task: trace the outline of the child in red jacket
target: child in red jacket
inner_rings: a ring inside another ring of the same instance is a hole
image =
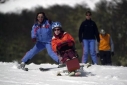
[[[71,59],[76,56],[73,50],[72,50],[74,47],[74,39],[69,33],[65,32],[62,30],[62,26],[61,26],[60,22],[54,22],[52,25],[52,27],[54,35],[52,39],[52,43],[51,41],[53,51],[56,53],[58,54],[56,55],[61,55],[60,59],[64,64],[67,60]]]

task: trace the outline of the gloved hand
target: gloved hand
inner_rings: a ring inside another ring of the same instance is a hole
[[[73,42],[72,40],[67,40],[68,43]]]
[[[97,57],[100,57],[100,55],[101,54],[97,53]]]
[[[73,46],[74,44],[75,43],[71,40],[67,40],[68,44],[68,46]]]
[[[32,41],[35,42],[36,42],[36,38],[32,38]]]
[[[63,43],[60,42],[56,45],[59,46]]]
[[[61,44],[63,44],[59,42],[56,47],[57,51],[58,50],[61,48]]]
[[[111,52],[111,56],[114,56],[114,52]]]
[[[75,44],[73,42],[69,42],[68,45],[69,46],[73,46]]]

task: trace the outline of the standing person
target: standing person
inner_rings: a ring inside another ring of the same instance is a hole
[[[33,48],[27,52],[23,58],[22,57],[21,63],[19,67],[20,68],[24,68],[26,63],[32,58],[33,58],[34,55],[43,50],[46,48],[48,53],[51,57],[51,58],[57,62],[58,62],[58,58],[57,56],[53,51],[51,46],[52,32],[52,25],[50,20],[48,20],[44,12],[41,12],[37,13],[36,17],[36,21],[34,25],[32,27],[31,33],[31,37],[33,42],[36,42]]]
[[[100,44],[97,44],[97,53],[98,57],[100,57],[101,64],[104,65],[111,65],[112,63],[111,56],[114,56],[114,46],[113,41],[110,35],[111,34],[106,33],[104,29],[101,29],[100,32],[100,36],[99,34],[100,38]],[[98,50],[99,50],[99,51],[98,52]]]
[[[74,44],[73,45],[74,41],[74,38],[68,33],[64,31],[63,32],[62,26],[60,22],[54,22],[52,25],[52,27],[54,35],[52,39],[52,43],[51,41],[53,51],[59,56],[59,58],[59,61],[60,59],[61,63],[64,63],[65,62],[67,58],[64,58],[67,57],[66,55],[62,55],[64,56],[63,60],[62,58],[61,55],[60,57],[58,53],[58,48],[57,50],[58,45],[59,47],[63,45],[63,43],[68,43],[69,46],[73,46]],[[76,57],[73,55],[76,55],[72,52],[71,52],[68,54],[72,57]],[[65,49],[68,47],[63,48]]]
[[[86,20],[83,21],[80,26],[79,31],[79,35],[78,33],[80,43],[82,43],[83,47],[83,52],[82,63],[87,63],[89,50],[90,50],[91,58],[92,58],[93,64],[97,64],[96,54],[95,50],[95,46],[96,38],[99,44],[100,41],[98,29],[95,22],[92,20],[91,19],[92,14],[90,13],[92,12],[88,11],[86,13]]]

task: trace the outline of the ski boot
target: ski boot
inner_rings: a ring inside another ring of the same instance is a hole
[[[18,67],[18,69],[21,69],[25,71],[28,71],[28,68],[25,68],[25,64],[26,63],[22,62],[21,63]]]
[[[59,64],[58,67],[59,68],[65,67],[67,65],[63,64]]]

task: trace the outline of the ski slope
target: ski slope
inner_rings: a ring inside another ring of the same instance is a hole
[[[62,68],[57,68],[57,65],[55,64],[51,64],[45,63],[47,64],[41,64],[37,65],[33,63],[30,64],[25,67],[27,67],[31,70],[27,71],[25,71],[18,69],[17,68],[17,63],[15,62],[9,62],[11,63],[4,62],[0,62],[0,85],[127,85],[127,67],[117,66],[107,66],[93,65],[90,67],[89,68],[85,67],[84,68],[85,75],[84,75],[80,77],[59,76],[56,76],[56,75],[58,71],[66,69],[66,67]],[[47,68],[52,68],[51,70],[43,72],[39,70],[40,67]]]

